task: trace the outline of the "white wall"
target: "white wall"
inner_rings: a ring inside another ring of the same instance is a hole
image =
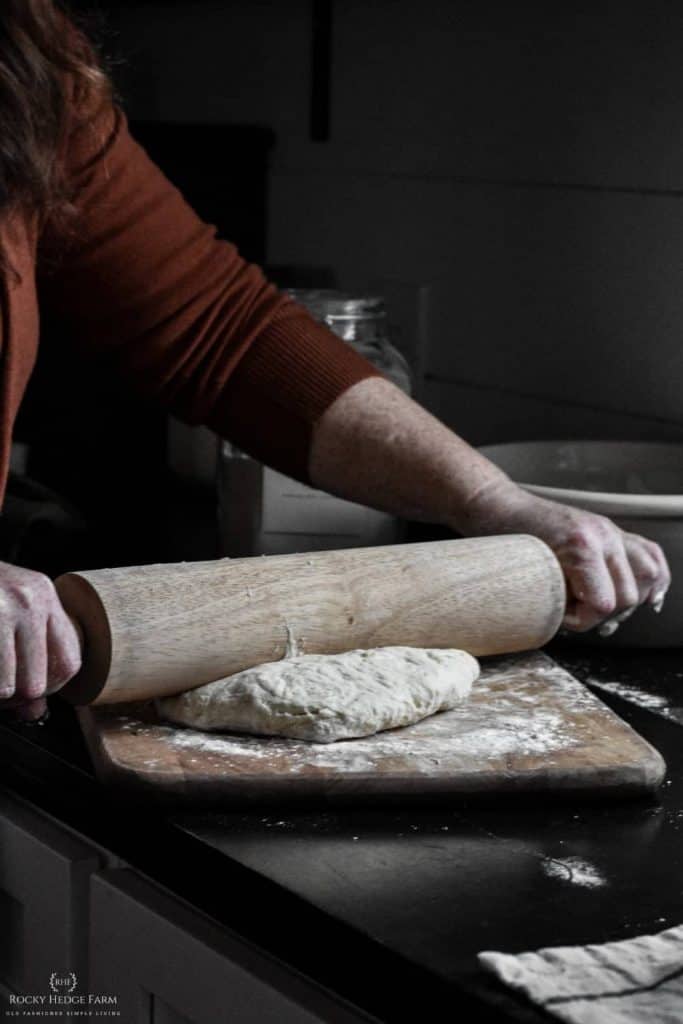
[[[401,0],[336,0],[330,143],[312,143],[308,136],[310,7],[306,0],[237,0],[233,3],[143,4],[121,10],[112,21],[133,64],[125,78],[131,113],[138,117],[268,123],[278,136],[271,181],[269,263],[333,267],[342,285],[387,278],[431,288],[424,344],[425,400],[438,414],[476,443],[513,437],[586,436],[683,438],[683,414],[679,397],[683,375],[683,97],[683,10],[663,0],[636,5],[435,0],[420,4]]]

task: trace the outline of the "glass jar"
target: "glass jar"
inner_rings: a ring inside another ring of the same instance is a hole
[[[332,290],[289,289],[287,293],[307,309],[315,319],[329,327],[332,332],[350,345],[377,367],[397,386],[409,395],[412,390],[411,371],[404,357],[389,341],[387,315],[384,298],[374,295],[364,296]]]
[[[400,523],[395,517],[353,502],[349,502],[291,479],[247,456],[225,440],[221,445],[218,480],[218,506],[221,546],[223,555],[238,557],[260,554],[279,554],[395,543],[400,539]],[[408,363],[388,338],[385,302],[380,296],[364,296],[332,290],[290,289],[287,293],[341,339],[350,345],[382,371],[386,377],[407,394],[411,394],[411,375]]]

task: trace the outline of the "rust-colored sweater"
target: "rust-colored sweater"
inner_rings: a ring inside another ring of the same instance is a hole
[[[78,344],[127,378],[133,387],[188,422],[206,424],[256,457],[293,476],[306,480],[308,453],[314,423],[345,389],[378,371],[264,279],[260,269],[243,261],[233,245],[216,239],[214,227],[202,222],[129,133],[125,113],[116,105],[106,105],[90,124],[73,114],[65,141],[69,172],[77,188],[78,234],[66,245],[49,221],[40,231],[34,218],[17,216],[0,224],[0,239],[21,280],[4,279],[1,296],[0,497],[5,491],[13,423],[36,358],[39,335],[39,309],[51,310],[65,318]],[[54,253],[62,251],[55,268]]]

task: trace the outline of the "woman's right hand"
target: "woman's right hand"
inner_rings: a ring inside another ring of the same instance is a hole
[[[566,629],[581,632],[601,626],[606,637],[641,604],[649,603],[656,612],[660,610],[671,581],[670,571],[665,555],[657,543],[638,535],[624,532],[606,517],[559,503],[528,493],[508,479],[498,478],[474,497],[468,510],[470,533],[477,535],[512,532],[534,534],[551,547],[559,561],[566,578],[568,600],[564,622]]]
[[[63,608],[51,580],[43,574],[0,562],[0,712],[12,709],[22,720],[31,721],[40,718],[46,710],[46,695],[57,690],[76,674],[81,664],[81,651],[77,631]]]

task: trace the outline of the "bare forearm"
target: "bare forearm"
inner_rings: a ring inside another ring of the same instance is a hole
[[[320,419],[314,431],[309,467],[312,482],[324,490],[407,517],[446,525],[467,536],[511,532],[534,534],[549,544],[561,562],[568,584],[567,627],[586,630],[613,615],[610,631],[644,601],[659,610],[671,578],[666,559],[658,545],[640,536],[620,531],[609,519],[528,494],[470,446],[387,381],[375,378],[363,380],[341,395]]]
[[[362,381],[346,392],[327,410],[315,428],[309,466],[312,482],[318,487],[354,501],[380,508],[404,517],[447,525],[463,533],[471,533],[468,508],[479,493],[500,481],[507,481],[505,475],[471,447],[388,381],[374,378]]]

